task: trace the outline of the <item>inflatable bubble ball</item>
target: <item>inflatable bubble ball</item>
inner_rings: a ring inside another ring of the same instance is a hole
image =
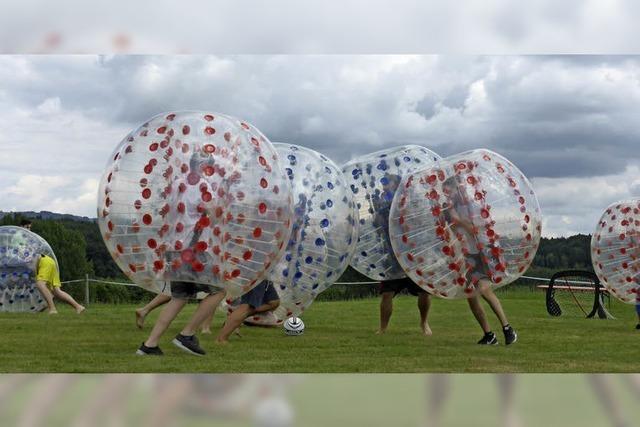
[[[263,279],[266,273],[279,258],[289,238],[292,214],[291,183],[278,164],[278,155],[269,140],[251,124],[232,117],[206,112],[187,111],[162,114],[152,118],[127,135],[116,148],[108,163],[100,184],[98,203],[98,222],[106,245],[119,267],[137,285],[155,292],[166,292],[172,282],[193,282],[227,290],[231,296],[238,296],[248,291]]]
[[[39,255],[46,255],[52,258],[57,262],[55,255],[49,244],[40,236],[24,228],[15,226],[0,226],[0,312],[39,312],[46,308],[46,303],[36,286],[36,277],[37,269],[36,260]]]
[[[603,214],[592,236],[591,245],[591,252],[593,268],[600,281],[610,293],[625,303],[640,305],[640,199],[633,199],[615,203],[609,206]]]
[[[444,298],[461,298],[473,296],[483,282],[493,288],[504,286],[518,279],[531,264],[537,250],[541,235],[541,211],[531,184],[515,165],[500,155],[489,150],[479,149],[447,157],[431,167],[419,170],[405,176],[391,208],[390,233],[395,255],[404,270],[413,281],[428,292]]]
[[[421,146],[407,145],[376,152],[355,159],[343,165],[342,170],[353,194],[359,216],[358,239],[351,265],[359,272],[373,280],[383,281],[407,277],[395,258],[389,238],[389,211],[397,188],[403,177],[415,170],[429,167],[440,159],[437,154]]]

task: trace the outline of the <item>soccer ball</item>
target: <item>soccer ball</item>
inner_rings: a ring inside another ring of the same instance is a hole
[[[303,322],[300,318],[296,317],[291,317],[286,320],[284,324],[284,329],[286,334],[290,336],[302,335],[305,327]]]

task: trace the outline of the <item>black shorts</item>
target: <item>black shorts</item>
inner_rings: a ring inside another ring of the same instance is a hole
[[[472,283],[476,284],[478,280],[485,279],[489,277],[486,271],[485,265],[482,259],[482,254],[479,253],[475,254],[468,254],[466,261],[473,266],[470,269],[467,274],[467,280]]]
[[[265,280],[251,290],[240,298],[240,304],[246,304],[254,309],[262,305],[270,302],[279,300],[279,296],[272,282]]]
[[[189,299],[196,299],[196,297],[199,292],[203,292],[209,294],[215,294],[223,290],[210,285],[188,282],[175,281],[171,283],[171,296],[174,298],[186,300]]]
[[[407,278],[403,278],[401,279],[397,279],[385,281],[381,282],[380,287],[380,293],[393,292],[394,296],[403,290],[406,289],[411,295],[416,296],[426,293],[426,291],[414,283],[411,279]]]

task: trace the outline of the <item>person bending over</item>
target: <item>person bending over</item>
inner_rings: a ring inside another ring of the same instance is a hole
[[[75,301],[71,295],[62,290],[61,285],[60,277],[57,265],[54,259],[46,255],[41,254],[35,258],[36,281],[36,285],[48,305],[49,314],[57,314],[57,310],[53,300],[54,296],[72,306],[78,314],[85,312],[85,307]]]
[[[278,308],[280,301],[276,290],[272,282],[268,280],[263,280],[262,282],[240,298],[240,303],[228,317],[219,334],[216,340],[218,344],[226,344],[231,334],[241,326],[245,319],[255,314],[273,311]]]

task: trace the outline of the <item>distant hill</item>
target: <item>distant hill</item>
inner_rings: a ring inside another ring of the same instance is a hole
[[[32,219],[63,221],[96,222],[96,218],[91,218],[87,217],[68,214],[64,214],[47,211],[43,211],[37,212],[31,211],[9,212],[0,211],[0,219],[8,215],[16,215],[16,214]]]

